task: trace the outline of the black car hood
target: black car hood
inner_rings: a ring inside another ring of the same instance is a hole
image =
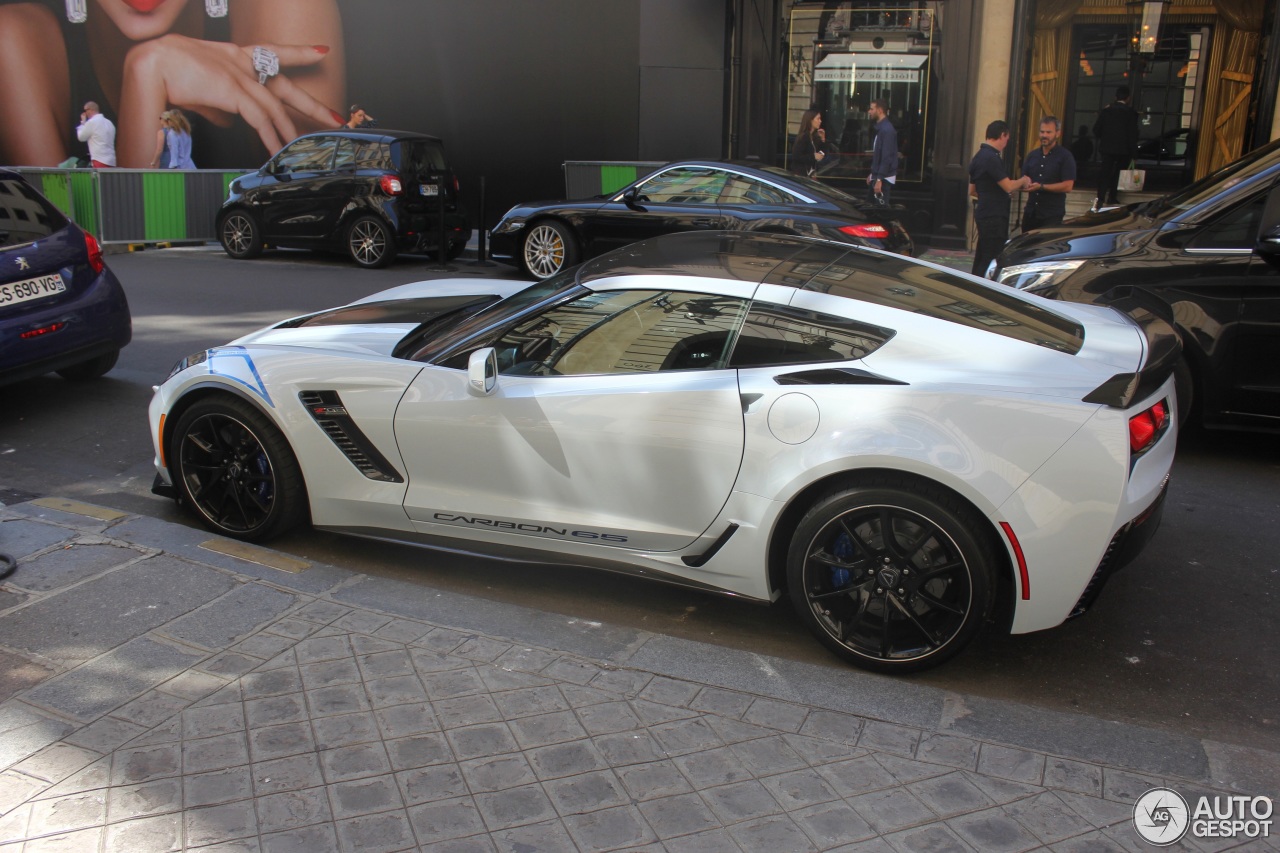
[[[1127,206],[1074,218],[1060,226],[1040,229],[1017,236],[1007,244],[1000,256],[1001,268],[1051,257],[1078,257],[1091,258],[1103,256],[1115,257],[1130,253],[1145,244],[1164,222],[1140,212],[1142,206]]]

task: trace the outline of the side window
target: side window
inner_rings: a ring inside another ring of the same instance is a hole
[[[727,173],[715,169],[685,167],[668,170],[646,181],[638,187],[638,194],[642,199],[654,203],[715,204],[728,177]]]
[[[794,197],[780,189],[739,175],[731,175],[728,179],[719,199],[720,203],[729,205],[774,204],[787,204],[797,202]]]
[[[322,171],[332,168],[337,140],[332,137],[309,137],[294,142],[277,155],[275,173],[291,172]]]
[[[354,165],[356,160],[355,153],[355,145],[354,141],[348,138],[338,138],[336,154],[334,164],[335,169]]]
[[[364,170],[393,170],[389,147],[382,143],[369,141],[356,141],[356,161],[357,169]]]
[[[1187,246],[1192,249],[1208,250],[1219,249],[1252,250],[1255,245],[1264,207],[1267,197],[1267,193],[1259,193],[1255,197],[1219,216],[1203,228]]]
[[[729,367],[755,367],[842,361],[860,359],[881,346],[893,336],[893,331],[830,315],[768,303],[754,303],[730,356]]]
[[[723,367],[731,339],[740,326],[748,303],[742,299],[686,292],[631,290],[591,294],[553,307],[511,328],[496,343],[500,373],[518,375],[572,375],[634,373]]]

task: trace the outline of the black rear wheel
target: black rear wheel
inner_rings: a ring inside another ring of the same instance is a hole
[[[174,431],[168,456],[180,498],[195,510],[207,527],[223,535],[247,541],[262,541],[283,533],[303,522],[307,513],[306,489],[298,462],[284,437],[267,418],[246,402],[228,396],[200,401],[183,413]]]
[[[263,242],[260,230],[253,216],[245,211],[233,210],[222,217],[219,229],[220,242],[226,253],[234,259],[248,259],[260,255],[263,249]]]
[[[347,247],[349,255],[356,264],[365,268],[380,268],[389,264],[396,257],[397,249],[389,227],[379,218],[372,216],[363,216],[350,223],[347,234]]]
[[[989,537],[979,535],[986,522],[956,498],[938,489],[886,476],[870,483],[835,492],[817,501],[797,526],[788,555],[788,583],[796,612],[824,645],[851,663],[870,670],[894,673],[917,671],[937,665],[961,651],[976,635],[994,602],[994,574],[999,563]]]

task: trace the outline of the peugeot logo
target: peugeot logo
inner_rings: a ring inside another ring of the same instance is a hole
[[[16,262],[20,270],[28,270],[30,267],[29,262],[23,257],[17,257]]]

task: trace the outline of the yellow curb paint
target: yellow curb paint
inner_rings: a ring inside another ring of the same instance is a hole
[[[30,502],[38,506],[84,516],[104,521],[112,521],[128,517],[128,513],[121,512],[103,507],[63,498],[48,497],[34,500]]]
[[[220,539],[211,539],[199,544],[200,548],[289,573],[299,573],[311,567],[310,563],[283,555],[277,552],[240,542]]]

